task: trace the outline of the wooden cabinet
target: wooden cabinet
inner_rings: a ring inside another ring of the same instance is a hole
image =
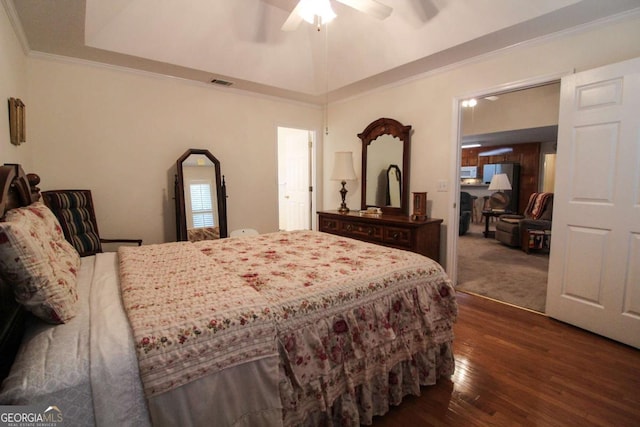
[[[401,215],[390,215],[384,214],[379,217],[360,216],[357,212],[342,214],[335,211],[318,212],[319,218],[319,231],[353,238],[368,242],[415,252],[426,256],[439,262],[440,246],[440,224],[444,221],[441,219],[429,219],[422,221],[413,221],[409,216]]]
[[[478,155],[479,151],[478,148],[466,148],[461,150],[461,166],[478,166]]]

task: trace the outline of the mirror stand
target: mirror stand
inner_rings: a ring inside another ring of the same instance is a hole
[[[177,161],[177,172],[175,180],[176,224],[176,235],[178,241],[194,241],[208,239],[224,238],[228,236],[226,206],[226,185],[224,177],[220,174],[220,163],[208,150],[200,149],[188,149]]]

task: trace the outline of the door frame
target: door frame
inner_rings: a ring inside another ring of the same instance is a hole
[[[454,165],[451,169],[449,177],[451,184],[449,198],[449,225],[447,229],[446,263],[445,270],[456,287],[457,286],[458,274],[458,251],[457,246],[459,226],[458,195],[461,190],[460,179],[462,132],[462,123],[461,104],[463,100],[471,98],[478,98],[520,90],[560,81],[562,77],[572,74],[573,70],[557,73],[543,75],[467,92],[452,99],[452,128],[451,157],[454,161]]]

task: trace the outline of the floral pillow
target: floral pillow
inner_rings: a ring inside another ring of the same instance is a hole
[[[50,323],[65,323],[75,316],[78,297],[76,287],[80,258],[74,248],[65,240],[59,223],[51,211],[42,202],[37,202],[27,207],[14,209],[6,213],[5,222],[0,222],[0,276],[12,285],[16,299],[35,315]]]

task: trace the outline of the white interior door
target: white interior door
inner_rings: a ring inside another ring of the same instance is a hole
[[[640,58],[579,73],[562,79],[556,182],[547,304],[547,315],[633,346],[640,347]]]
[[[312,160],[312,131],[279,127],[278,132],[278,168],[279,190],[279,230],[294,230],[311,229],[311,212],[312,190],[311,180]]]

